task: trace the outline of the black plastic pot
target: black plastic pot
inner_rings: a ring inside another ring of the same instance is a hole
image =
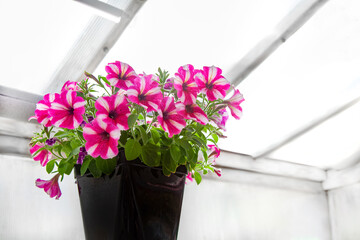
[[[94,239],[99,240],[103,239],[150,240],[173,240],[177,238],[186,174],[186,169],[183,165],[178,168],[177,172],[169,177],[163,176],[161,168],[152,168],[145,165],[139,160],[130,161],[126,161],[123,152],[119,152],[119,163],[114,173],[109,176],[103,176],[99,178],[94,178],[90,173],[80,176],[80,166],[76,166],[75,171],[78,187],[81,206],[86,240]]]

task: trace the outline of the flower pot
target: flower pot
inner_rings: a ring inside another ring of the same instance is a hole
[[[120,152],[117,166],[115,172],[109,176],[105,175],[99,178],[94,178],[89,172],[80,177],[80,166],[76,166],[75,175],[77,182],[81,206],[86,239],[145,239],[167,239],[172,240],[177,238],[186,174],[186,167],[180,166],[175,173],[169,177],[163,176],[161,168],[155,168],[144,165],[140,160],[128,161],[125,159],[124,152]]]

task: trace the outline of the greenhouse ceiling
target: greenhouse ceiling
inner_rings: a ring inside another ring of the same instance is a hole
[[[243,117],[240,121],[230,120],[227,126],[226,139],[220,141],[220,147],[224,150],[250,156],[256,159],[272,159],[307,165],[325,169],[340,169],[357,164],[360,159],[360,48],[360,2],[356,0],[257,0],[249,1],[227,0],[223,1],[207,0],[147,0],[107,1],[120,15],[118,19],[108,19],[79,1],[27,1],[0,1],[0,24],[2,31],[0,64],[3,76],[0,85],[0,135],[29,137],[33,124],[23,122],[29,117],[41,95],[59,90],[66,80],[80,80],[84,70],[105,76],[105,64],[118,60],[128,63],[138,72],[154,73],[160,67],[174,74],[180,66],[190,63],[197,68],[212,65],[222,68],[225,77],[238,87],[245,97]],[[5,151],[8,142],[2,141],[0,151]],[[17,119],[16,123],[8,119]]]

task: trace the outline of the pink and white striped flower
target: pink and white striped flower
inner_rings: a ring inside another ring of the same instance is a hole
[[[53,94],[46,94],[43,99],[44,100],[40,100],[36,105],[35,116],[30,117],[29,120],[34,119],[36,119],[38,122],[46,127],[48,127],[52,126],[51,121],[52,118],[50,114],[49,115],[49,110],[51,106],[51,104],[54,100],[55,99],[55,95]]]
[[[56,197],[54,198],[59,199],[62,194],[59,185],[58,180],[60,176],[60,174],[56,174],[54,177],[49,180],[42,180],[38,178],[35,182],[35,183],[38,188],[43,188],[44,190],[51,198]]]
[[[109,124],[105,122],[98,118],[94,118],[96,119],[90,123],[87,123],[83,129],[83,134],[85,141],[86,139],[85,148],[89,155],[95,158],[99,156],[104,159],[114,158],[118,153],[118,141],[120,137],[120,129],[113,124]]]
[[[130,114],[130,111],[128,107],[128,103],[126,99],[124,94],[116,94],[111,96],[100,97],[95,103],[95,108],[97,109],[96,116],[106,123],[115,125],[121,130],[128,130],[128,118]]]
[[[209,157],[214,157],[213,163],[214,162],[215,164],[215,160],[219,157],[220,153],[220,149],[215,145],[211,144],[212,145],[208,145],[208,147],[211,153],[210,153],[208,157],[211,158]]]
[[[229,115],[227,111],[225,110],[227,109],[222,109],[218,111],[219,116],[213,116],[211,119],[218,127],[224,131],[226,131],[226,130],[225,126],[227,121],[229,117]]]
[[[74,129],[78,127],[82,123],[83,119],[83,115],[85,112],[85,102],[83,98],[78,96],[75,91],[63,91],[60,95],[55,93],[55,99],[52,103],[49,112],[52,117],[51,121],[54,126],[70,129]]]
[[[125,63],[118,61],[117,61],[113,63],[109,63],[105,68],[105,71],[109,74],[105,77],[110,83],[111,86],[114,86],[118,88],[127,90],[130,86],[132,86],[134,81],[137,77],[137,75],[132,67]]]
[[[177,95],[181,102],[185,104],[192,104],[196,102],[197,94],[199,91],[198,87],[194,79],[194,68],[192,65],[188,64],[183,66],[178,69],[178,73],[175,73],[175,76],[173,86],[177,91]]]
[[[213,101],[217,99],[222,99],[226,96],[226,92],[230,87],[230,83],[221,75],[222,71],[220,68],[213,66],[209,67],[203,67],[203,70],[197,70],[195,75],[194,77],[197,84],[201,92],[206,93],[207,96],[210,101]]]
[[[186,181],[187,179],[186,183],[188,183],[188,181],[193,182],[194,178],[193,180],[192,174],[193,173],[189,172],[186,177]]]
[[[237,88],[234,92],[233,96],[229,99],[223,102],[226,103],[230,110],[233,117],[238,120],[241,118],[242,114],[242,109],[240,105],[244,100],[243,96]]]
[[[184,118],[188,119],[192,119],[198,122],[203,125],[205,125],[208,123],[208,119],[207,116],[203,110],[196,104],[190,104],[186,105],[184,104],[179,102],[178,104],[177,102],[178,113],[182,115]]]
[[[163,97],[161,91],[159,84],[153,79],[158,79],[157,76],[149,74],[151,75],[141,75],[135,80],[134,85],[130,87],[127,91],[127,95],[129,100],[145,108],[148,112],[153,111],[157,111],[160,103]]]
[[[49,151],[45,149],[38,151],[40,149],[44,147],[45,145],[42,143],[37,143],[32,147],[30,148],[30,152],[32,156],[35,161],[40,161],[40,164],[45,167],[48,162],[52,157],[52,153]]]
[[[72,81],[66,81],[61,90],[61,92],[66,91],[70,91],[68,90],[75,91],[80,91],[81,89],[78,84],[78,82]]]
[[[179,114],[174,102],[174,98],[172,97],[166,97],[161,101],[159,112],[158,110],[159,115],[157,118],[158,121],[164,130],[168,133],[170,138],[174,135],[179,134],[181,131],[186,125],[186,123],[182,115]]]

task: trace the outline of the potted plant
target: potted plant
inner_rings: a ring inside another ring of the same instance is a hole
[[[35,113],[30,119],[36,119],[42,126],[41,132],[36,133],[31,141],[30,152],[35,161],[39,161],[49,174],[55,174],[50,180],[36,179],[36,186],[43,189],[50,197],[58,199],[61,195],[58,182],[75,169],[83,217],[86,239],[108,238],[141,239],[176,239],[180,214],[185,178],[201,183],[201,175],[212,172],[221,177],[221,171],[215,167],[215,159],[221,154],[217,144],[219,137],[224,137],[222,131],[229,116],[227,108],[235,119],[240,119],[242,111],[240,104],[244,100],[239,91],[234,89],[232,97],[225,99],[230,84],[223,76],[220,68],[213,66],[197,70],[190,64],[180,67],[174,77],[169,78],[168,72],[159,69],[157,74],[136,74],[132,67],[125,63],[117,61],[104,67],[108,75],[95,77],[88,73],[84,74],[88,77],[80,82],[66,82],[60,93],[46,94],[42,100],[37,103]]]

